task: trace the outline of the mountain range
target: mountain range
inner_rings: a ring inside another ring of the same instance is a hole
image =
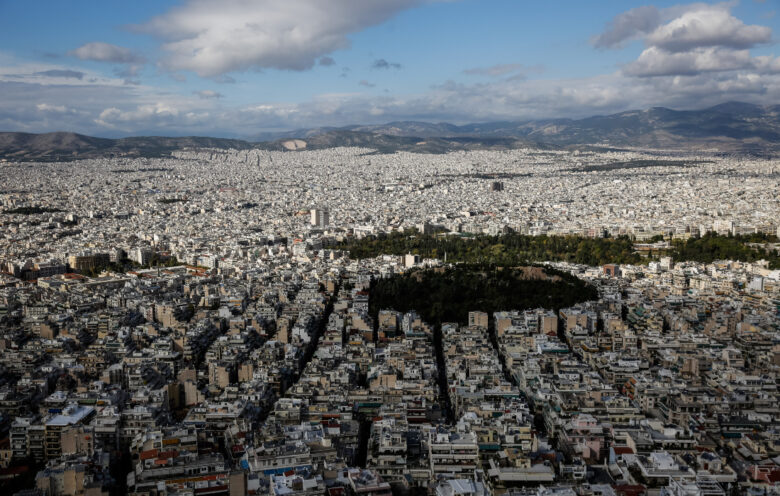
[[[458,150],[489,149],[509,149],[525,147],[547,148],[591,146],[602,148],[627,148],[774,155],[780,152],[780,105],[763,106],[739,102],[729,102],[706,109],[681,111],[660,107],[578,119],[557,119],[493,122],[461,125],[407,121],[396,122],[380,125],[358,125],[335,128],[312,128],[279,133],[264,133],[247,140],[201,137],[132,137],[116,139],[99,138],[64,132],[37,134],[7,132],[0,134],[0,159],[23,161],[67,160],[107,156],[160,157],[180,148],[259,149],[273,150],[306,149],[320,149],[341,146],[358,146],[375,149],[379,152],[410,151],[425,153],[441,153]]]
[[[582,119],[549,119],[526,121],[503,121],[461,125],[407,121],[376,125],[358,125],[339,128],[319,128],[298,130],[284,133],[264,134],[255,137],[260,140],[291,138],[304,139],[337,131],[346,131],[421,138],[511,138],[526,144],[539,143],[562,146],[579,145],[595,145],[607,147],[622,147],[682,150],[709,149],[726,152],[752,152],[763,153],[780,150],[780,105],[762,106],[739,102],[729,102],[701,110],[674,110],[662,107],[655,107],[645,110],[634,110],[603,116],[595,116]]]
[[[8,132],[0,132],[0,159],[23,161],[65,161],[77,159],[119,156],[132,157],[158,157],[168,155],[172,151],[188,147],[201,148],[230,148],[245,149],[253,147],[253,144],[242,140],[202,137],[133,137],[114,139],[92,137],[69,132],[58,132],[39,134]]]

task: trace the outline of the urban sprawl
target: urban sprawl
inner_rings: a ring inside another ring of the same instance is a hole
[[[670,156],[630,151],[550,150],[478,151],[431,155],[405,153],[379,154],[370,149],[339,148],[317,151],[181,150],[166,158],[113,158],[45,163],[0,162],[0,482],[10,495],[167,495],[384,496],[403,494],[441,496],[593,496],[780,494],[780,269],[765,260],[679,261],[665,251],[672,243],[706,236],[764,236],[750,245],[774,254],[780,234],[780,165],[775,161],[744,157]],[[532,260],[536,276],[565,272],[596,288],[597,298],[562,308],[464,308],[461,322],[427,322],[425,309],[373,308],[371,300],[375,282],[419,271],[442,271],[455,265],[444,253],[433,259],[413,253],[350,257],[350,242],[392,234],[473,239],[512,232],[530,236],[629,237],[642,263],[589,266],[562,261]]]

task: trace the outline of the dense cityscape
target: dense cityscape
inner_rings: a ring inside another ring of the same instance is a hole
[[[129,1],[0,1],[0,496],[780,496],[780,3],[776,0],[530,1],[507,0],[145,0]]]
[[[780,416],[777,380],[780,361],[780,271],[778,264],[780,187],[776,160],[706,154],[678,156],[625,151],[553,150],[473,151],[436,155],[407,153],[379,154],[370,149],[340,148],[319,151],[181,150],[164,159],[112,158],[46,163],[1,163],[0,220],[0,478],[12,494],[257,495],[311,496],[466,495],[668,495],[776,494],[780,478]],[[577,264],[577,253],[562,253],[553,259],[528,259],[513,273],[486,255],[466,267],[454,252],[383,250],[382,242],[440,244],[489,242],[495,256],[513,249],[506,235],[539,240],[591,240],[629,244],[632,264],[603,255],[598,265]],[[672,249],[703,238],[740,243],[751,257],[697,261]],[[500,269],[512,290],[503,309],[456,284],[470,270],[466,285]],[[448,293],[413,287],[441,276]],[[367,239],[375,253],[357,249]]]

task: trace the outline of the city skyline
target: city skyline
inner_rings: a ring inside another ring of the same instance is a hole
[[[263,132],[307,127],[383,123],[398,120],[446,121],[455,123],[585,116],[658,106],[690,110],[733,100],[764,104],[776,103],[780,94],[780,61],[776,56],[776,3],[751,1],[723,3],[611,2],[593,6],[567,2],[555,6],[529,5],[518,2],[430,1],[402,0],[362,2],[336,1],[323,8],[315,2],[235,1],[218,4],[199,1],[171,2],[139,2],[118,6],[82,1],[79,8],[54,2],[0,4],[0,15],[11,21],[0,36],[0,129],[4,131],[44,132],[60,130],[108,137],[147,134],[251,137]]]

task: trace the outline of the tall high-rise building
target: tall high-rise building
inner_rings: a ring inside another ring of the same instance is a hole
[[[329,210],[326,208],[316,208],[311,210],[311,225],[317,227],[323,228],[329,226]]]

